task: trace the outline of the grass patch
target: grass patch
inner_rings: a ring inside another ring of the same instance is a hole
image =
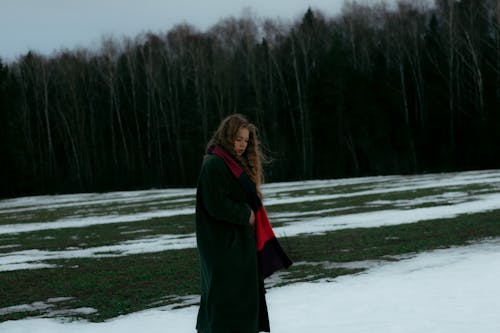
[[[152,211],[174,209],[179,209],[193,207],[194,203],[194,196],[190,195],[188,196],[177,196],[173,198],[163,199],[151,199],[145,198],[141,201],[135,202],[112,202],[108,203],[96,201],[95,203],[86,203],[80,204],[77,202],[70,203],[56,204],[52,207],[37,207],[33,210],[33,206],[27,206],[25,210],[16,207],[14,212],[3,212],[0,209],[0,225],[9,224],[39,223],[42,222],[55,221],[65,219],[76,219],[89,216],[99,218],[100,216],[135,214]]]
[[[366,269],[360,268],[351,269],[345,268],[331,268],[325,267],[319,263],[314,265],[294,265],[290,267],[287,271],[282,274],[277,282],[273,284],[273,287],[279,287],[290,284],[301,282],[310,282],[325,279],[331,279],[335,278],[339,276],[353,274],[361,272]]]
[[[85,315],[74,315],[78,318],[83,318],[93,321],[99,321],[148,308],[153,302],[155,307],[169,304],[168,295],[187,295],[199,293],[199,273],[196,249],[182,250],[111,258],[89,259],[54,260],[48,262],[62,266],[52,269],[22,270],[0,273],[0,308],[23,304],[27,304],[55,297],[75,297],[71,301],[72,308],[87,307],[98,309],[97,313]],[[18,319],[23,313],[0,315],[0,321]]]
[[[179,216],[153,218],[148,220],[134,222],[93,225],[87,227],[73,228],[53,229],[19,233],[18,234],[0,235],[0,253],[7,253],[13,250],[18,251],[31,249],[48,250],[56,251],[71,248],[82,248],[104,246],[126,241],[140,239],[149,236],[168,234],[189,234],[195,232],[194,223],[194,215],[177,215]],[[19,245],[14,248],[5,247],[14,244]]]
[[[388,256],[419,252],[454,246],[465,245],[470,241],[493,237],[500,237],[500,210],[472,215],[464,215],[451,219],[438,219],[409,224],[372,228],[347,229],[330,232],[320,235],[308,235],[286,238],[282,240],[282,245],[291,256],[297,261],[321,261],[344,262],[384,259]]]
[[[185,249],[127,256],[123,257],[52,260],[47,263],[60,265],[58,268],[0,272],[0,308],[46,300],[52,297],[74,297],[69,302],[54,305],[54,310],[70,306],[74,308],[89,307],[99,311],[95,313],[74,315],[75,318],[82,318],[94,321],[100,321],[148,308],[171,304],[173,300],[172,295],[185,296],[199,294],[199,275],[197,249]],[[309,235],[280,238],[281,244],[295,262],[308,262],[314,264],[292,266],[283,276],[278,286],[304,281],[311,281],[360,272],[362,269],[329,268],[318,263],[325,262],[347,262],[369,260],[395,260],[392,256],[418,252],[466,244],[471,241],[500,236],[500,210],[485,213],[470,215],[464,215],[451,219],[442,219],[394,226],[340,230],[329,232],[322,235]],[[1,315],[0,321],[18,319],[32,314],[24,312]]]

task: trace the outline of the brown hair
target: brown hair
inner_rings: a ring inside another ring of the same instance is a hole
[[[260,142],[257,136],[257,130],[256,126],[248,121],[247,118],[240,114],[234,114],[223,119],[207,145],[207,154],[209,149],[215,146],[221,147],[237,161],[250,178],[256,185],[257,192],[261,197],[260,186],[264,181],[262,164],[265,158],[260,148]],[[249,131],[249,139],[247,147],[245,151],[241,156],[237,156],[234,151],[234,144],[238,131],[242,128],[247,128]]]

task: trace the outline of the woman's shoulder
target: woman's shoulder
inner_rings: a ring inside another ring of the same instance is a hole
[[[215,155],[205,155],[201,168],[200,173],[200,179],[202,180],[204,179],[206,180],[210,179],[218,181],[216,182],[221,182],[229,178],[230,174],[228,169],[223,160],[219,157]]]
[[[211,154],[207,154],[204,158],[202,166],[202,170],[224,170],[226,167],[224,162],[219,156]]]
[[[219,163],[224,161],[218,156],[214,154],[207,154],[204,156],[203,163],[205,165],[219,165],[221,164]]]

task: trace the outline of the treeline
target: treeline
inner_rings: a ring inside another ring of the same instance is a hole
[[[429,7],[412,2],[400,3],[394,11],[381,4],[372,6],[346,3],[340,16],[329,17],[309,9],[301,20],[288,24],[273,20],[258,20],[249,16],[225,19],[203,33],[186,24],[177,26],[163,35],[151,34],[120,41],[107,39],[99,51],[81,50],[62,51],[49,57],[30,52],[10,64],[0,63],[0,98],[1,196],[88,191],[97,191],[195,185],[206,141],[224,115],[236,112],[247,115],[260,129],[260,136],[273,161],[267,168],[267,181],[403,173],[415,173],[500,167],[500,3],[495,0],[439,0]]]

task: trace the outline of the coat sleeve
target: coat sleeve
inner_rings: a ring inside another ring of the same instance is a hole
[[[249,220],[251,212],[250,206],[243,202],[235,202],[230,196],[227,185],[230,175],[223,161],[218,158],[214,158],[205,162],[202,168],[198,186],[200,192],[203,205],[209,215],[216,219],[235,224],[244,225],[249,225]]]

